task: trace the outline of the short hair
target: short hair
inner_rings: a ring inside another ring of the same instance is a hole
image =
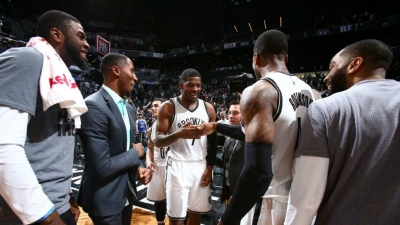
[[[341,56],[349,60],[356,57],[362,57],[367,64],[373,65],[379,68],[384,68],[386,71],[389,67],[393,58],[393,54],[389,47],[384,43],[378,40],[372,39],[365,39],[367,40],[362,40],[354,43],[347,46],[341,51],[340,56]]]
[[[230,103],[230,107],[232,105],[240,105],[240,102],[238,101],[231,101]]]
[[[71,21],[76,21],[74,22],[80,23],[78,19],[77,19],[71,15],[61,11],[54,10],[50,10],[42,14],[39,19],[36,26],[36,31],[37,35],[46,39],[49,37],[51,28],[55,27],[55,28],[59,29],[62,33],[66,34]]]
[[[200,77],[201,79],[201,75],[197,70],[190,68],[185,70],[184,70],[180,76],[180,81],[187,81],[188,77]]]
[[[121,68],[122,67],[128,63],[128,57],[124,55],[116,53],[110,53],[106,55],[105,55],[102,60],[100,65],[100,69],[103,74],[104,75],[106,71],[107,70],[111,69],[112,66],[116,65]]]
[[[282,32],[278,30],[268,30],[263,33],[258,37],[254,46],[253,53],[255,53],[259,54],[264,57],[266,57],[274,55],[282,56],[286,56],[288,52],[288,43],[286,35]]]
[[[152,101],[154,102],[156,101],[160,101],[162,103],[166,101],[166,99],[162,98],[156,98]]]

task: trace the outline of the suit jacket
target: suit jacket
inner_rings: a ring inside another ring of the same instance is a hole
[[[82,140],[82,145],[86,160],[86,165],[83,173],[80,190],[78,198],[78,203],[82,206],[84,211],[95,216],[106,216],[113,215],[122,211],[127,201],[133,202],[134,198],[128,187],[128,172],[135,173],[131,168],[136,168],[141,165],[137,151],[131,147],[127,152],[127,135],[124,122],[117,105],[105,89],[101,88],[98,92],[86,98],[85,101],[89,111],[81,116],[82,126],[79,134]],[[132,113],[133,110],[131,105],[127,104],[127,110],[129,117],[131,130],[130,135],[131,144],[134,140],[135,126],[135,119]],[[134,189],[136,191],[136,182],[133,180]]]
[[[230,145],[234,144],[231,141],[232,138],[228,137],[226,140],[222,149],[221,159],[217,159],[217,166],[219,163],[222,168],[223,166],[223,187],[221,197],[221,204],[226,200],[228,200],[233,193],[235,187],[243,167],[245,158],[244,157],[244,142],[239,140],[233,151],[231,157],[229,152],[232,147],[234,147]],[[226,167],[228,160],[230,164],[228,172],[230,186],[226,185],[226,176],[225,178],[226,171]]]

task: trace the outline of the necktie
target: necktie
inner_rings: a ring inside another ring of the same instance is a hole
[[[118,107],[125,125],[127,137],[127,143],[126,150],[129,150],[131,145],[130,142],[130,129],[131,129],[130,125],[129,118],[126,107],[127,103],[127,99],[121,99],[118,103]]]
[[[129,118],[126,107],[127,101],[127,99],[121,99],[118,103],[119,109],[121,114],[126,128],[127,138],[127,144],[126,148],[127,152],[129,150],[131,145],[130,142],[130,123]],[[128,169],[128,187],[130,191],[133,195],[134,196],[134,200],[138,198],[137,197],[134,187],[135,187],[136,175],[136,168],[133,167]]]
[[[229,174],[230,160],[231,158],[237,143],[237,140],[232,138],[229,138],[229,143],[228,147],[229,147],[228,151],[229,151],[227,156],[227,160],[225,170],[226,183],[229,187],[230,185],[229,178]]]

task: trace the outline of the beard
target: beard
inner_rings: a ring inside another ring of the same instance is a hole
[[[70,57],[74,65],[75,65],[81,69],[82,70],[88,70],[88,66],[86,62],[82,57],[79,49],[78,46],[76,46],[71,42],[69,37],[67,36],[66,35],[65,44],[65,49],[68,54]]]
[[[331,82],[330,80],[331,88],[329,95],[330,95],[346,90],[346,67],[342,67],[344,68],[339,69],[336,75],[332,77]]]

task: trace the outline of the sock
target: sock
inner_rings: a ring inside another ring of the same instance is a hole
[[[161,201],[163,202],[155,202],[155,204],[156,218],[160,225],[160,222],[164,222],[166,213],[166,201]]]

